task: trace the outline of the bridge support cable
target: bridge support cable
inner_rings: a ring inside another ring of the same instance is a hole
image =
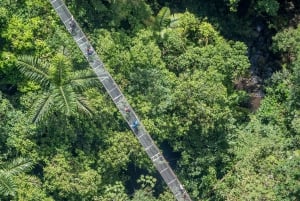
[[[119,87],[114,80],[108,71],[104,67],[103,63],[98,56],[82,30],[62,0],[49,0],[57,14],[58,14],[62,22],[66,28],[71,34],[74,40],[81,51],[86,58],[89,64],[106,90],[126,121],[144,149],[163,179],[166,183],[178,201],[191,201],[191,199],[186,191],[171,168],[150,136],[134,111],[124,96]]]

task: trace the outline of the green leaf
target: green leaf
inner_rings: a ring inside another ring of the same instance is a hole
[[[16,64],[20,72],[23,74],[28,78],[40,84],[45,87],[49,86],[49,77],[47,73],[48,64],[43,62],[40,62],[39,59],[31,56],[23,55],[24,56],[19,56]]]
[[[15,184],[11,175],[2,170],[0,172],[0,195],[8,196],[9,195],[14,195],[17,187],[17,185]]]
[[[155,19],[155,23],[156,29],[160,31],[165,28],[169,26],[171,21],[170,18],[170,9],[167,7],[163,7],[158,13]]]
[[[5,163],[1,166],[0,173],[0,195],[8,196],[9,195],[14,195],[17,188],[17,186],[15,182],[14,181],[14,176],[16,176],[21,173],[30,170],[32,167],[32,162],[24,158],[18,158],[10,162]]]
[[[34,102],[33,107],[31,113],[33,113],[33,118],[32,118],[34,123],[36,123],[40,121],[46,116],[49,114],[54,103],[54,98],[53,94],[47,93],[43,93],[45,94],[41,94],[39,98]]]
[[[6,174],[13,175],[17,175],[23,172],[27,171],[31,169],[33,164],[32,163],[32,162],[27,159],[23,158],[18,158],[9,163],[7,163],[1,168],[5,169]]]

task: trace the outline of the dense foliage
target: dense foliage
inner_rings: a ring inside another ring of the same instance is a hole
[[[267,200],[300,201],[300,45],[299,5],[294,1],[264,0],[214,0],[210,1],[198,0],[183,1],[173,0],[65,0],[67,5],[92,42],[97,52],[152,136],[159,146],[189,193],[193,200],[222,201]],[[0,200],[48,201],[79,200],[108,201],[170,201],[175,199],[161,179],[147,156],[91,70],[74,42],[63,26],[47,0],[24,0],[20,1],[2,0],[0,6]],[[253,84],[247,83],[257,77],[262,77],[260,91],[264,96],[254,96]],[[253,41],[266,48],[253,48]],[[263,74],[255,74],[252,68],[257,68]]]

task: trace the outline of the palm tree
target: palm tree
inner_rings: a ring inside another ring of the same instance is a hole
[[[30,56],[19,56],[17,62],[17,67],[22,74],[29,79],[37,83],[41,86],[41,93],[35,101],[34,101],[32,109],[32,119],[35,124],[54,112],[60,112],[68,116],[73,114],[78,111],[82,111],[86,114],[91,115],[93,110],[90,106],[88,101],[83,97],[82,93],[89,88],[96,86],[99,83],[94,73],[90,70],[80,70],[72,72],[72,66],[70,61],[62,54],[58,54],[49,62]]]
[[[175,28],[179,25],[180,21],[181,14],[177,14],[177,13],[171,15],[171,12],[169,8],[167,7],[163,7],[158,13],[154,20],[153,27],[154,31],[155,31],[163,38],[165,33],[168,29]]]
[[[158,31],[162,31],[162,29],[166,28],[170,25],[171,19],[170,20],[171,13],[170,9],[167,7],[163,7],[158,13],[156,17],[155,18],[154,25],[154,29]]]
[[[16,184],[14,181],[14,177],[22,173],[31,169],[33,164],[32,163],[32,162],[26,159],[22,158],[18,158],[10,162],[8,162],[0,165],[0,195],[5,196],[13,195],[15,194],[17,185]]]

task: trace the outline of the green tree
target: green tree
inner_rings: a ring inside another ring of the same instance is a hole
[[[127,132],[111,132],[106,134],[104,141],[103,148],[99,151],[98,156],[99,156],[97,164],[98,170],[103,176],[103,182],[108,184],[112,184],[119,181],[125,181],[130,180],[130,176],[122,174],[128,171],[128,175],[132,170],[132,166],[137,169],[142,169],[149,172],[153,172],[154,170],[150,160],[146,156],[144,151],[136,139],[131,133]],[[136,177],[136,174],[131,176]],[[131,169],[128,168],[131,167]]]
[[[279,32],[272,38],[273,42],[272,48],[275,53],[280,53],[283,59],[283,62],[289,64],[294,61],[297,57],[298,52],[300,51],[299,47],[300,33],[300,26],[296,27],[298,28],[288,28],[283,30]]]
[[[151,193],[152,192],[148,192],[145,190],[137,190],[136,192],[135,190],[134,197],[130,200],[135,201],[141,201],[139,200],[148,201],[155,201],[158,199],[155,199]]]
[[[41,88],[41,95],[34,101],[33,108],[33,122],[38,122],[48,115],[52,114],[55,112],[60,112],[68,116],[72,115],[76,111],[81,111],[89,115],[92,115],[92,109],[89,105],[88,101],[82,96],[82,92],[89,88],[97,85],[98,81],[92,71],[88,70],[83,70],[72,72],[71,62],[64,56],[59,54],[52,59],[51,63],[46,61],[29,56],[22,56],[18,58],[17,67],[24,76],[38,84]]]
[[[239,5],[240,0],[225,0],[227,3],[230,9],[230,11],[235,12],[237,11],[238,3]]]
[[[45,181],[44,185],[47,191],[53,196],[55,200],[68,200],[72,201],[81,200],[90,200],[97,195],[98,187],[101,183],[101,177],[96,171],[89,167],[90,166],[90,162],[87,157],[83,156],[73,157],[67,152],[58,151],[59,153],[55,155],[52,159],[48,161],[44,170],[44,175]]]
[[[280,3],[276,0],[257,0],[255,7],[255,9],[257,9],[259,13],[266,13],[268,15],[272,16],[276,16],[280,6]]]
[[[94,197],[94,200],[97,201],[109,201],[113,200],[118,201],[129,201],[129,198],[127,194],[126,195],[126,190],[124,185],[119,181],[120,182],[116,182],[112,185],[110,184],[106,186],[105,185],[105,189],[102,195],[100,196]]]
[[[104,1],[92,0],[88,2],[84,2],[72,0],[70,6],[74,11],[80,20],[84,22],[91,28],[95,27],[98,28],[100,27],[122,29],[129,32],[133,32],[145,27],[145,25],[152,14],[152,10],[145,0],[112,0]]]
[[[45,189],[43,188],[43,184],[41,180],[37,177],[35,176],[31,176],[23,174],[20,174],[16,179],[16,183],[18,184],[18,188],[16,192],[16,195],[12,201],[54,201],[54,199],[46,193]]]
[[[18,16],[12,16],[9,21],[9,23],[7,29],[3,32],[2,37],[6,39],[8,44],[10,44],[11,48],[15,53],[18,52],[22,52],[27,51],[31,52],[35,50],[40,50],[44,48],[46,48],[46,43],[43,39],[47,33],[46,31],[42,32],[40,28],[44,26],[44,20],[42,20],[40,16],[29,18],[22,18]],[[49,30],[45,28],[44,30]]]
[[[203,71],[196,70],[191,73],[187,73],[181,74],[177,81],[175,86],[172,90],[171,103],[166,111],[167,114],[163,113],[160,122],[156,124],[157,130],[165,134],[160,136],[160,140],[165,140],[172,148],[176,153],[180,153],[181,158],[178,162],[179,170],[184,171],[181,176],[185,179],[185,183],[188,190],[194,198],[206,198],[210,197],[210,190],[219,176],[223,174],[227,166],[229,155],[227,151],[228,145],[227,138],[231,131],[235,120],[232,113],[226,88],[222,83],[222,75],[214,70]]]
[[[8,18],[9,20],[8,15],[8,10],[4,7],[0,7],[0,34],[4,29],[5,28],[6,28],[8,24]]]
[[[290,98],[291,110],[299,110],[300,108],[299,100],[300,96],[299,97],[300,87],[300,65],[299,67],[300,61],[300,49],[297,53],[297,58],[292,64],[292,72],[291,81],[290,94]]]
[[[296,200],[300,197],[295,194],[299,191],[299,182],[297,174],[297,164],[299,164],[299,156],[298,150],[293,151],[291,148],[291,140],[287,136],[287,130],[272,123],[262,123],[257,117],[253,116],[250,123],[244,127],[241,127],[235,135],[237,136],[231,140],[233,154],[236,155],[232,168],[217,184],[218,193],[226,200],[259,200],[263,199],[268,200]]]

